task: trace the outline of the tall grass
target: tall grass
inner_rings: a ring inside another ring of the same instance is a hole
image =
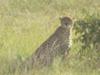
[[[37,69],[33,69],[33,70],[29,72],[28,75],[76,75],[99,75],[100,73],[100,68],[99,64],[100,60],[99,55],[100,57],[100,51],[98,47],[96,47],[100,45],[99,39],[100,23],[100,13],[99,15],[100,9],[100,0],[0,0],[0,75],[20,75],[18,71],[15,72],[17,73],[12,74],[12,71],[11,73],[10,68],[16,67],[16,65],[20,64],[21,61],[25,60],[25,58],[29,57],[42,42],[46,40],[55,30],[59,25],[59,17],[62,16],[69,16],[75,21],[74,28],[72,32],[72,36],[73,44],[71,48],[70,54],[68,60],[67,60],[63,63],[61,63],[60,58],[58,58],[54,61],[53,66],[49,67],[50,68],[45,68],[41,70]],[[92,38],[90,38],[95,36],[96,34],[96,38]],[[87,31],[87,30],[90,30],[88,34]],[[98,40],[95,41],[95,39],[96,39]],[[27,74],[26,72],[24,75],[26,74],[27,75]],[[12,64],[13,62],[14,64],[14,65]]]

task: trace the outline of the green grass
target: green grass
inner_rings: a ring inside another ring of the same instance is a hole
[[[18,62],[17,64],[22,60],[24,60],[34,52],[36,48],[52,34],[59,25],[59,17],[62,16],[70,16],[73,20],[74,21],[82,21],[82,20],[89,24],[97,26],[97,28],[92,27],[92,26],[87,28],[91,30],[92,30],[91,27],[99,31],[100,25],[100,23],[92,23],[91,21],[96,18],[100,20],[100,0],[0,0],[0,75],[20,75],[18,71],[17,70],[15,74],[12,74],[9,70],[9,68],[13,66],[12,63],[16,63],[16,61]],[[84,42],[88,40],[85,40],[85,41],[81,39],[83,37],[82,33],[84,33],[85,24],[82,24],[75,22],[75,27],[72,34],[73,44],[71,48],[69,61],[65,61],[65,63],[61,64],[60,59],[60,58],[56,60],[55,61],[52,67],[48,68],[44,68],[43,70],[33,69],[30,73],[29,71],[28,75],[72,75],[99,75],[100,73],[100,67],[96,69],[94,68],[93,67],[96,61],[99,62],[97,59],[100,55],[100,51],[99,50],[98,54],[94,52],[92,53],[91,52],[92,49],[95,49],[93,44],[93,48],[87,47],[83,51],[83,47],[82,47],[84,43],[88,43],[89,45],[93,43],[92,39],[90,39],[91,43],[89,42]],[[82,58],[83,59],[74,57],[80,50],[82,50],[83,56]],[[90,32],[91,36],[90,36],[87,34],[86,33],[87,37],[92,37],[92,36],[97,35],[99,36],[99,33],[94,33]],[[88,57],[91,57],[91,62],[89,59],[88,61]],[[97,58],[91,56],[94,56],[94,53]],[[91,66],[87,65],[89,64],[93,66]],[[94,59],[96,60],[95,62]]]

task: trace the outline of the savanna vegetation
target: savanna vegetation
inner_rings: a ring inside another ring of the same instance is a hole
[[[0,0],[0,75],[99,75],[100,73],[100,0]],[[71,17],[74,22],[71,36],[72,40],[72,44],[71,49],[68,56],[63,62],[61,62],[61,58],[59,57],[53,62],[52,66],[48,67],[44,67],[43,69],[33,68],[31,71],[27,72],[19,72],[18,67],[21,63],[23,61],[33,53],[41,44],[44,41],[52,34],[59,25],[59,17],[62,16],[67,16]],[[14,73],[13,71],[16,67],[16,71]]]

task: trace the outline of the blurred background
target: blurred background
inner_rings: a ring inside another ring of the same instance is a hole
[[[55,60],[52,67],[40,70],[34,69],[30,72],[29,71],[28,75],[75,75],[99,75],[100,73],[100,0],[0,0],[0,75],[20,75],[18,71],[15,72],[17,73],[12,74],[12,72],[10,69],[14,68],[17,65],[31,55],[41,44],[44,41],[53,33],[60,24],[59,19],[59,17],[63,16],[67,16],[71,17],[74,22],[73,29],[71,33],[72,42],[72,46],[67,60],[62,64],[61,65],[60,58],[59,58]]]

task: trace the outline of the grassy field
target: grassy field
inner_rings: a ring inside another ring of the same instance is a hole
[[[99,39],[100,35],[99,33],[100,29],[100,0],[0,0],[0,75],[99,75],[100,73],[100,57],[100,49],[99,50],[100,41]],[[41,70],[37,69],[34,69],[27,74],[28,73],[22,73],[20,74],[17,70],[16,73],[12,73],[10,70],[10,68],[14,67],[15,65],[11,64],[13,63],[17,64],[21,61],[25,60],[25,58],[29,57],[41,43],[47,39],[55,30],[59,25],[59,17],[61,16],[67,16],[71,17],[73,21],[75,21],[74,27],[72,34],[73,45],[72,45],[70,53],[70,59],[62,64],[61,65],[60,58],[56,59],[53,64],[50,68],[45,68]],[[95,43],[99,48],[94,48],[96,47],[94,44],[94,39],[97,39]],[[96,36],[96,38],[90,38],[94,36],[95,34]],[[86,38],[82,35],[85,34],[86,36]],[[87,31],[87,30],[90,30],[88,34]],[[85,47],[83,46],[85,43]],[[78,56],[78,52],[80,52],[79,54]],[[95,52],[96,50],[98,51],[96,52]],[[89,39],[89,43],[88,41]]]

